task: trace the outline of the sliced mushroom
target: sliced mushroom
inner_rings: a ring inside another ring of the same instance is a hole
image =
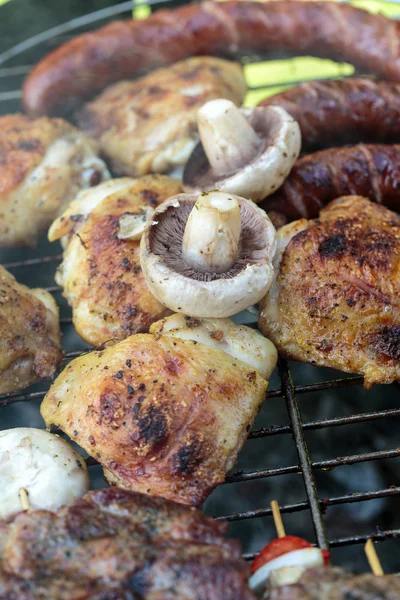
[[[149,290],[163,304],[175,312],[180,312],[193,317],[206,317],[223,318],[231,316],[258,302],[268,290],[273,278],[272,260],[276,244],[275,230],[266,213],[252,202],[238,196],[217,191],[199,195],[179,194],[162,203],[155,211],[152,219],[148,222],[141,240],[141,265]]]
[[[215,189],[240,195],[257,202],[271,194],[284,182],[300,152],[301,142],[300,130],[296,121],[282,108],[278,106],[261,107],[246,109],[239,109],[229,100],[220,99],[208,102],[196,113],[201,142],[194,150],[184,170],[183,181],[185,191],[198,192]]]

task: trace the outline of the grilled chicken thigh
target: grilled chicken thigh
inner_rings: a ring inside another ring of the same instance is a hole
[[[0,394],[14,392],[27,386],[42,378],[50,378],[54,375],[60,363],[62,356],[60,345],[60,333],[58,315],[58,308],[52,296],[43,289],[30,289],[23,285],[18,283],[10,273],[0,266]]]
[[[276,350],[270,342],[254,330],[233,324],[230,320],[196,320],[176,314],[151,327],[152,334],[139,334],[128,338],[100,352],[93,352],[72,361],[50,389],[41,406],[41,413],[47,426],[54,425],[65,432],[101,464],[110,483],[140,492],[162,496],[183,503],[199,505],[234,465],[265,395],[269,377],[276,364]]]
[[[110,86],[97,98],[86,106],[79,116],[78,121],[81,128],[99,140],[103,154],[107,157],[116,174],[135,176],[153,172],[164,173],[185,164],[198,140],[196,116],[197,111],[203,104],[212,99],[227,98],[240,106],[247,88],[240,64],[211,57],[196,57],[178,62],[169,67],[157,70],[135,81],[123,81]]]
[[[56,274],[56,282],[63,287],[65,296],[72,307],[75,328],[82,338],[92,345],[99,345],[111,340],[119,340],[135,333],[148,331],[150,325],[170,312],[148,290],[140,265],[140,229],[144,224],[147,216],[164,199],[181,191],[179,181],[162,175],[152,175],[137,179],[124,178],[111,180],[84,192],[69,206],[64,214],[54,222],[49,231],[50,242],[65,235],[66,248],[63,261]]]
[[[64,120],[58,119],[42,118],[31,120],[20,114],[0,116],[0,246],[31,245],[35,242],[37,235],[50,224],[67,203],[74,198],[79,190],[96,184],[109,177],[105,164],[96,156],[97,144]]]
[[[319,219],[308,221],[304,219],[290,224],[280,229],[277,234],[278,249],[275,259],[275,282],[262,302],[259,324],[261,331],[273,341],[282,355],[305,362],[363,375],[366,389],[375,383],[389,383],[400,378],[400,215],[357,195],[337,199],[321,211]]]

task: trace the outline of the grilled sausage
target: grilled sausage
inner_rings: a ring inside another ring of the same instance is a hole
[[[111,82],[134,76],[143,71],[168,64],[192,55],[208,54],[225,56],[238,50],[254,52],[284,52],[290,55],[313,55],[351,63],[364,72],[374,73],[385,79],[400,81],[400,23],[380,15],[373,15],[361,9],[332,2],[317,2],[289,0],[264,3],[235,0],[221,4],[209,2],[156,12],[144,21],[129,20],[111,23],[95,32],[82,34],[47,55],[32,71],[26,81],[23,94],[24,104],[29,113],[36,115],[55,113],[67,105],[71,106],[101,90]]]
[[[295,220],[303,217],[309,219],[317,217],[322,207],[339,196],[356,195],[366,197],[395,211],[400,211],[400,145],[385,146],[360,144],[352,147],[327,149],[301,158],[297,161],[285,183],[277,192],[266,199],[261,205],[264,210],[281,212],[290,220]]]
[[[259,104],[264,105],[280,105],[299,122],[302,134],[302,152],[311,152],[324,148],[352,143],[367,142],[393,143],[400,142],[400,84],[361,78],[351,78],[343,80],[318,82],[307,82],[266,99]]]

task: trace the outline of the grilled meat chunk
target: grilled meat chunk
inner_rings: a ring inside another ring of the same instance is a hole
[[[282,355],[292,359],[363,375],[366,389],[375,383],[389,383],[400,379],[400,278],[400,215],[361,197],[350,196],[337,199],[320,212],[320,218],[313,221],[301,220],[288,225],[279,230],[277,236],[278,249],[275,259],[276,278],[268,294],[262,302],[259,324],[260,330],[273,341]]]
[[[400,87],[397,82],[379,81],[364,77],[352,77],[341,80],[308,81],[267,98],[259,104],[264,106],[277,105],[285,109],[299,124],[301,131],[303,153],[314,152],[323,148],[365,142],[386,144],[397,143],[400,138]]]
[[[37,511],[19,514],[10,525],[0,524],[0,597],[4,599],[35,600],[191,600],[254,600],[254,596],[247,588],[247,566],[241,558],[239,543],[224,538],[226,525],[202,514],[196,510],[166,500],[115,488],[90,492],[83,498],[57,512]]]
[[[272,588],[264,595],[264,600],[366,600],[397,600],[400,596],[400,577],[389,575],[377,577],[372,574],[355,575],[341,568],[327,567],[322,567],[306,570],[299,582],[293,585]]]
[[[60,346],[60,333],[58,308],[52,296],[46,291],[42,289],[30,289],[24,285],[18,283],[15,279],[7,270],[0,266],[0,394],[18,391],[43,378],[49,378],[53,377],[62,359],[62,354]]]
[[[174,64],[167,68],[157,70],[135,81],[123,81],[109,87],[97,98],[85,107],[78,119],[81,128],[94,137],[99,140],[103,154],[108,158],[116,174],[135,176],[150,173],[164,173],[185,164],[198,140],[196,112],[205,102],[218,98],[227,98],[240,106],[247,88],[240,64],[211,57],[195,57]]]
[[[81,188],[89,187],[109,177],[105,164],[96,156],[97,144],[64,120],[45,118],[31,120],[20,114],[0,116],[0,247],[19,245],[32,245],[40,232],[46,228]]]
[[[110,180],[81,194],[53,224],[49,231],[49,239],[53,241],[63,236],[68,236],[62,262],[56,274],[56,281],[64,290],[64,295],[73,309],[73,321],[78,334],[89,343],[96,346],[111,340],[120,340],[136,333],[148,331],[150,325],[170,312],[148,290],[140,265],[140,239],[131,239],[137,220],[145,219],[147,210],[151,211],[165,199],[181,191],[179,180],[159,175],[135,179],[124,178]]]
[[[107,480],[112,484],[194,505],[200,505],[216,485],[224,481],[226,474],[234,465],[265,395],[267,380],[276,363],[276,349],[256,331],[241,326],[244,342],[241,348],[240,335],[231,335],[218,328],[218,320],[207,320],[210,330],[196,333],[200,320],[186,318],[185,331],[157,331],[159,324],[154,324],[151,329],[156,335],[140,334],[130,337],[101,352],[93,352],[72,361],[53,384],[42,403],[41,412],[47,426],[54,425],[64,431],[103,466]],[[269,367],[263,377],[252,363],[252,347],[256,365],[261,360],[260,351]],[[193,339],[182,339],[186,334],[189,338],[193,329]],[[252,335],[256,339],[254,344],[248,339]],[[262,349],[261,342],[268,342]]]

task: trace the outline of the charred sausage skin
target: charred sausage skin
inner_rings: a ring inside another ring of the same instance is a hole
[[[329,147],[363,142],[386,143],[400,142],[400,84],[386,81],[376,81],[365,78],[351,78],[342,80],[307,82],[265,99],[260,105],[278,105],[285,109],[299,124],[302,135],[302,152],[311,152]]]
[[[317,2],[289,0],[264,3],[234,0],[223,3],[206,2],[156,12],[144,21],[129,20],[110,23],[99,30],[78,36],[51,52],[34,67],[24,84],[23,97],[25,107],[31,115],[54,114],[66,107],[75,105],[103,89],[112,82],[125,78],[131,78],[149,69],[166,65],[189,56],[205,54],[226,56],[238,51],[263,52],[276,51],[294,55],[312,55],[351,63],[358,69],[394,81],[400,81],[400,23],[380,15],[373,15],[361,9],[333,2]]]
[[[356,195],[366,197],[395,211],[400,211],[400,145],[360,144],[348,147],[328,149],[302,157],[296,163],[282,187],[274,194],[267,198],[261,205],[264,210],[282,213],[289,221],[298,219],[303,217],[309,219],[317,217],[321,208],[339,196]]]

